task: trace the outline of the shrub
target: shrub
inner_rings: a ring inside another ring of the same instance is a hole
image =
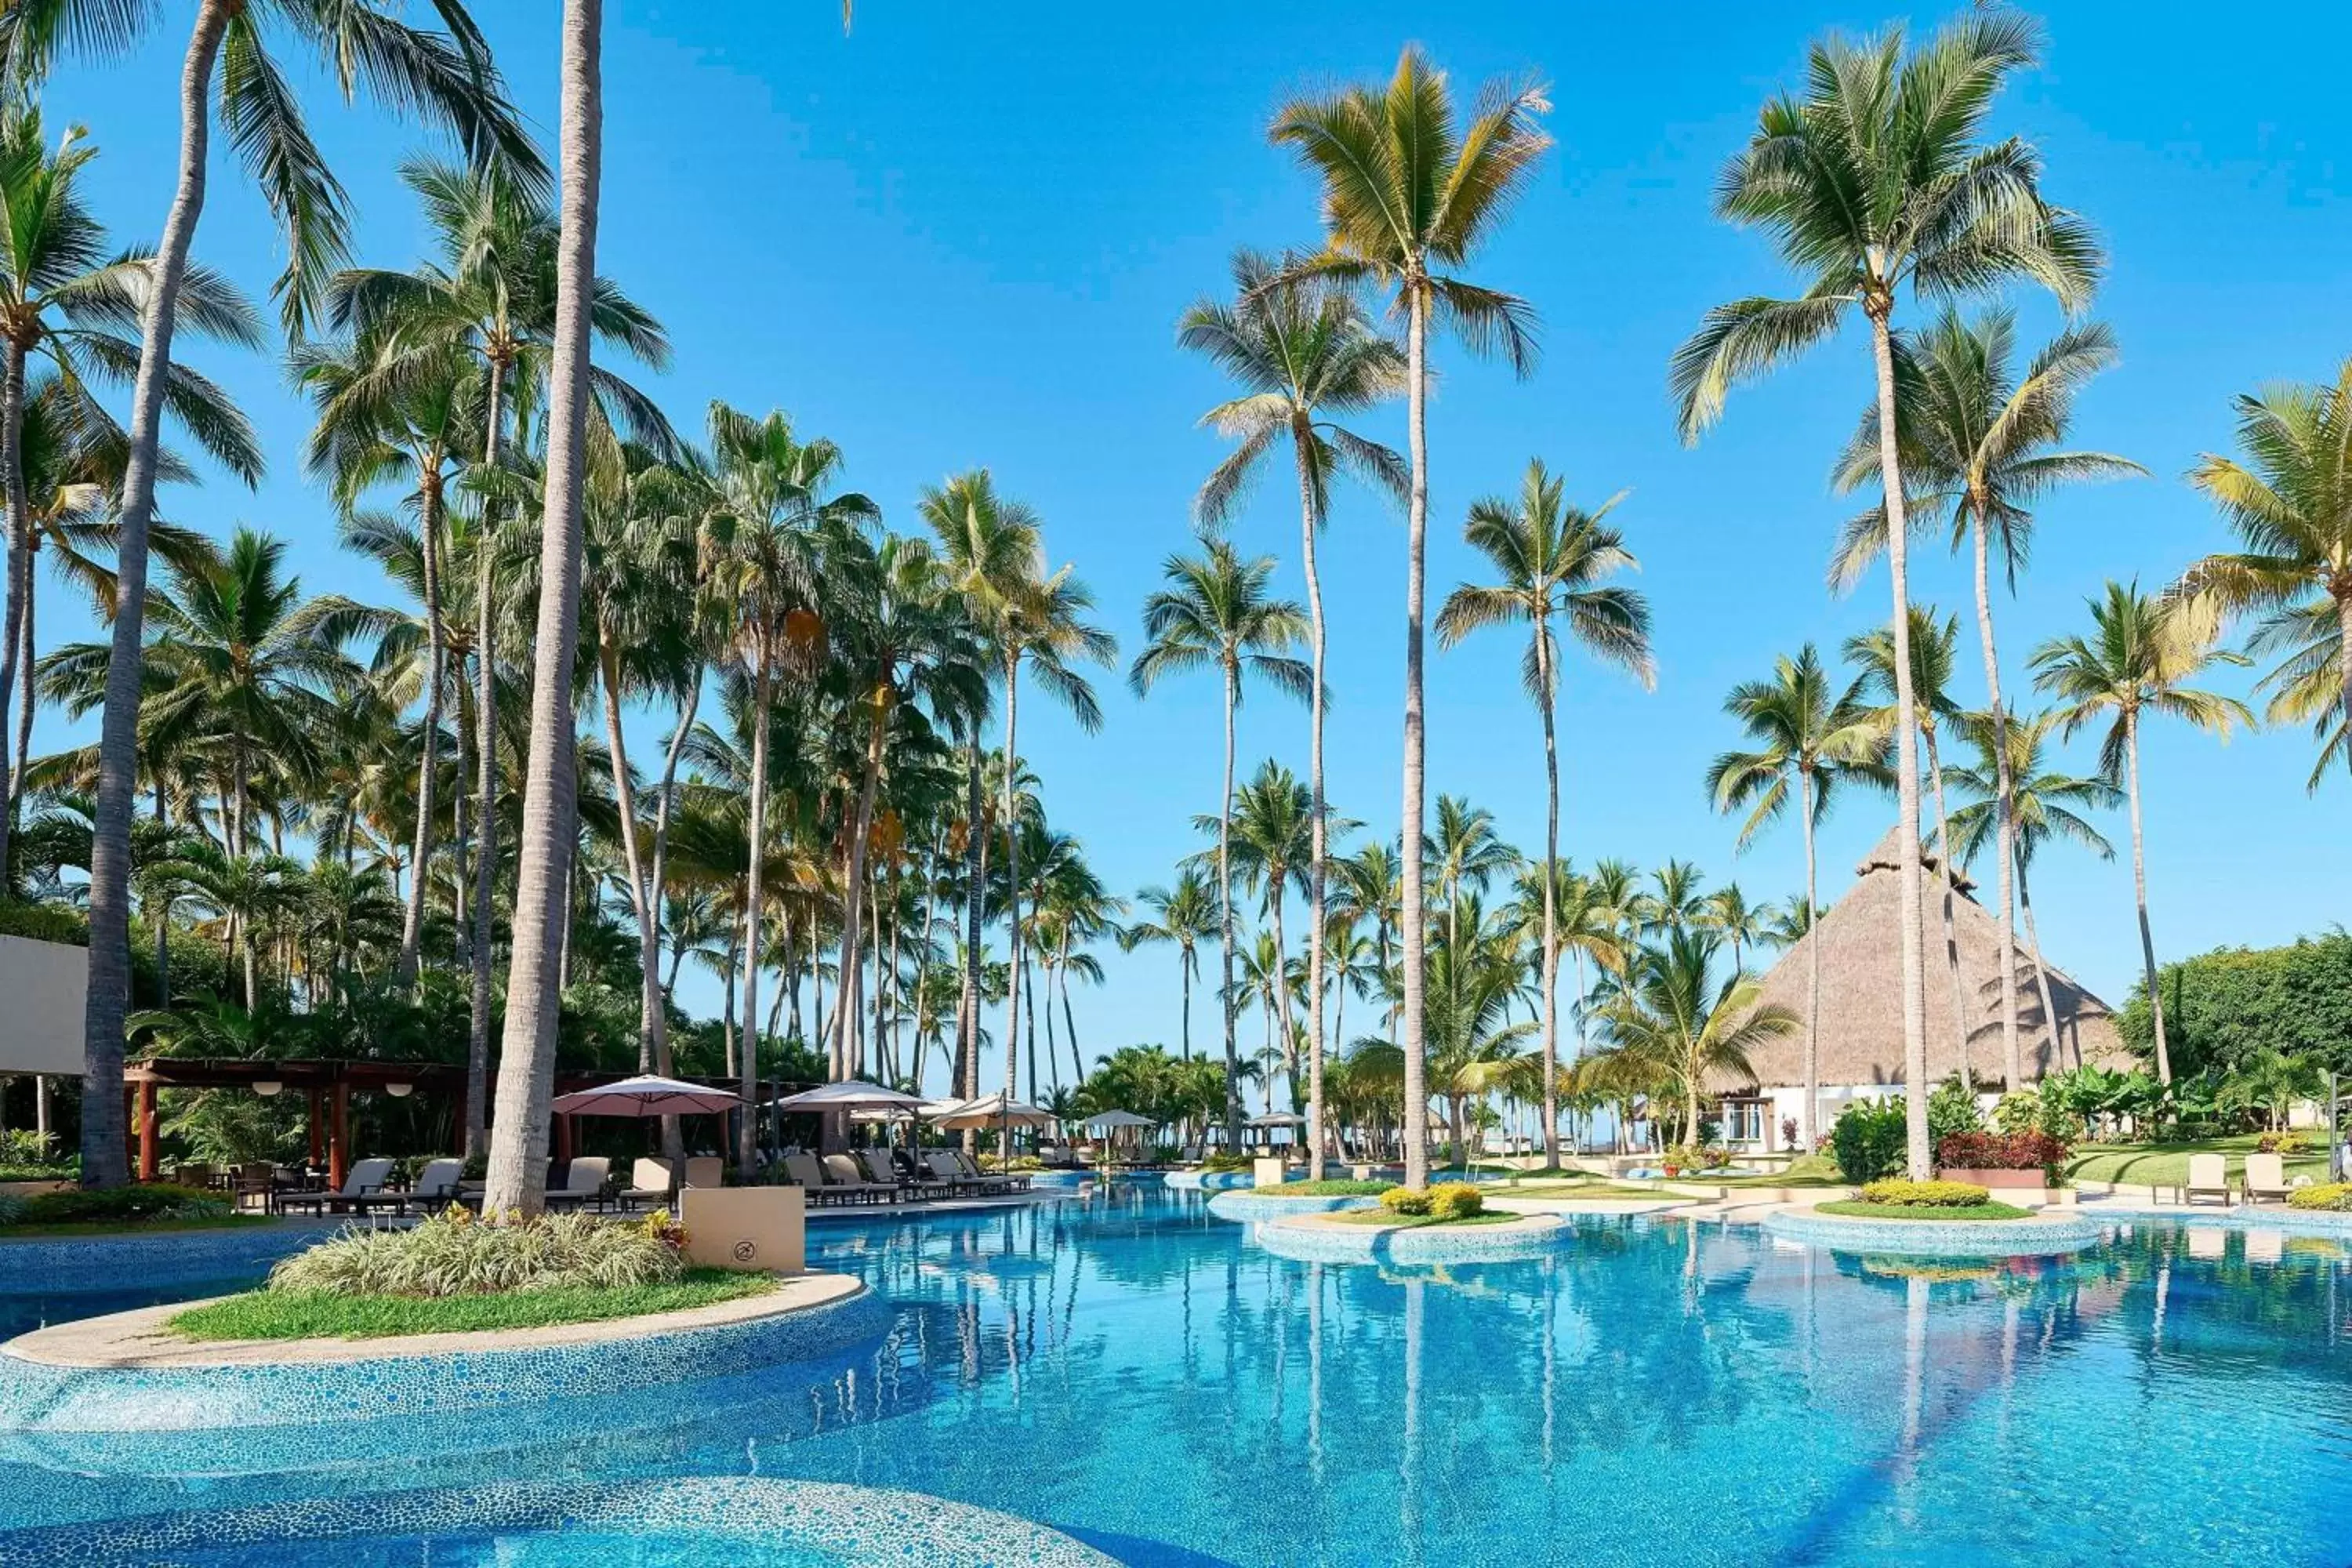
[[[1358,1181],[1347,1178],[1333,1178],[1318,1182],[1304,1180],[1286,1183],[1273,1187],[1256,1189],[1257,1195],[1286,1197],[1378,1196],[1391,1189],[1395,1184],[1375,1180]]]
[[[1219,1152],[1207,1155],[1201,1165],[1203,1171],[1214,1173],[1225,1173],[1240,1172],[1252,1168],[1252,1157],[1241,1153]]]
[[[40,1168],[63,1165],[58,1155],[55,1135],[28,1129],[0,1129],[0,1166]]]
[[[1948,1181],[1915,1181],[1887,1177],[1864,1184],[1860,1194],[1864,1203],[1906,1207],[1969,1207],[1988,1203],[1990,1195],[1986,1187],[1971,1184]]]
[[[456,1205],[406,1231],[350,1229],[274,1267],[268,1289],[283,1291],[325,1291],[338,1294],[439,1297],[562,1288],[624,1289],[676,1280],[685,1273],[684,1231],[662,1210],[639,1222],[609,1221],[582,1214],[545,1215],[530,1219],[487,1220]]]
[[[1433,1186],[1429,1193],[1429,1213],[1438,1219],[1459,1219],[1479,1215],[1483,1210],[1483,1195],[1476,1186],[1466,1183],[1446,1183]]]
[[[1693,1143],[1684,1143],[1665,1150],[1661,1156],[1661,1164],[1667,1168],[1670,1174],[1684,1172],[1701,1172],[1717,1168],[1728,1163],[1728,1151],[1719,1146]]]
[[[1874,1181],[1898,1168],[1904,1162],[1906,1145],[1906,1106],[1900,1096],[1879,1102],[1859,1100],[1849,1103],[1830,1131],[1831,1149],[1842,1175],[1850,1183],[1861,1184]]]
[[[16,1223],[24,1225],[73,1225],[124,1221],[200,1219],[226,1216],[234,1212],[229,1200],[208,1191],[160,1184],[150,1184],[110,1189],[89,1190],[72,1189],[43,1194],[26,1199]]]
[[[1927,1116],[1931,1145],[1951,1136],[1981,1131],[1984,1126],[1976,1093],[1955,1074],[1948,1078],[1932,1091],[1927,1103]]]
[[[2291,1207],[2307,1210],[2337,1211],[2352,1210],[2352,1183],[2328,1183],[2296,1188],[2289,1194],[2288,1203]]]
[[[26,1200],[13,1195],[0,1194],[0,1228],[21,1223]]]
[[[1399,1186],[1391,1188],[1381,1194],[1381,1205],[1389,1213],[1402,1216],[1423,1216],[1433,1213],[1433,1194],[1426,1188]]]
[[[2256,1138],[2258,1152],[2285,1154],[2299,1154],[2306,1152],[2312,1147],[2312,1141],[2306,1133],[2296,1131],[2264,1131]]]
[[[1966,1132],[1947,1136],[1937,1142],[1936,1160],[1938,1167],[1971,1170],[2042,1170],[2052,1173],[2066,1160],[2069,1151],[2065,1142],[2034,1130],[2010,1133]]]

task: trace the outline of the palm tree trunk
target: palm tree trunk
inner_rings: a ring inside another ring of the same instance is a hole
[[[856,970],[859,958],[867,846],[891,708],[887,696],[874,704],[865,771],[845,848],[845,917],[841,963],[845,978]],[[836,1009],[837,1024],[832,1052],[836,1067],[836,1080],[845,1076],[850,1051],[851,1022],[857,1010],[845,1005]]]
[[[1190,949],[1180,947],[1180,987],[1181,998],[1181,1043],[1184,1061],[1190,1062],[1192,1058],[1190,1037],[1190,997],[1193,962]]]
[[[559,146],[562,224],[558,244],[554,346],[549,381],[549,425],[530,739],[499,1093],[485,1197],[485,1211],[536,1214],[542,1205],[559,1001],[556,952],[571,924],[567,898],[577,829],[572,687],[581,574],[581,500],[589,391],[591,299],[594,286],[602,127],[601,53],[602,0],[564,0]]]
[[[487,1146],[488,1034],[492,998],[498,837],[497,799],[499,783],[494,602],[493,503],[484,500],[477,555],[475,749],[477,844],[475,853],[467,1104],[466,1152],[469,1157]],[[490,363],[486,413],[484,468],[496,469],[500,458],[506,363],[501,357]]]
[[[640,1073],[655,1071],[655,1019],[661,1011],[657,910],[649,901],[648,883],[637,838],[637,816],[621,718],[619,653],[600,625],[598,650],[611,773],[617,807],[631,908],[638,928],[641,993],[639,1060]]]
[[[1068,954],[1065,952],[1058,977],[1066,1033],[1073,1063],[1075,1088],[1085,1089],[1086,1079],[1072,1005],[1069,998],[1068,977]]]
[[[20,666],[29,674],[32,649],[26,629],[31,589],[31,516],[24,480],[21,439],[26,350],[12,340],[5,349],[5,370],[0,370],[0,475],[5,475],[6,536],[5,568],[5,624],[0,626],[0,897],[13,891],[9,847],[16,798],[21,789],[21,747],[13,754],[5,749],[11,702],[15,697]],[[29,720],[32,703],[28,686],[22,717]]]
[[[443,510],[438,455],[435,453],[431,466],[420,474],[420,523],[424,598],[427,622],[427,656],[426,700],[422,727],[417,811],[411,858],[412,872],[404,916],[402,942],[395,973],[396,983],[404,989],[413,987],[417,978],[428,865],[432,851],[437,775],[437,745],[446,664],[446,640],[441,611],[438,552],[435,543]]]
[[[764,870],[771,693],[770,632],[763,616],[754,634],[755,660],[753,739],[748,811],[749,832],[742,1019],[744,1040],[739,1054],[739,1089],[744,1108],[738,1119],[736,1156],[739,1174],[747,1181],[755,1173],[755,1104],[758,1054],[761,921],[764,900]]]
[[[1027,1010],[1026,1061],[1029,1089],[1032,1100],[1035,1100],[1041,1091],[1038,1072],[1036,1007],[1034,1002],[1033,970],[1034,965],[1024,960],[1017,970],[1019,984],[1024,994]],[[1058,1058],[1054,1053],[1055,1043],[1051,1037],[1051,1017],[1047,1017],[1048,1036],[1048,1062],[1055,1078],[1058,1079]]]
[[[2138,716],[2136,707],[2125,711],[2129,816],[2132,839],[2133,870],[2138,928],[2143,950],[2144,979],[2150,1007],[2158,1079],[2160,1084],[2170,1084],[2171,1075],[2165,1016],[2149,921],[2145,868],[2140,781]]]
[[[177,307],[191,243],[205,203],[210,81],[233,7],[220,0],[204,0],[198,10],[184,64],[180,88],[181,143],[175,195],[155,257],[142,325],[142,351],[133,390],[117,545],[118,607],[113,624],[100,739],[88,902],[89,949],[85,1012],[85,1070],[81,1144],[84,1186],[121,1186],[128,1179],[122,1100],[124,1025],[130,990],[128,887],[131,825],[137,763],[137,718],[142,682],[144,591],[164,398]]]
[[[1017,745],[1017,677],[1020,657],[1017,649],[1007,649],[1004,672],[1006,700],[1004,747],[1003,819],[1007,832],[1008,940],[1012,978],[1007,989],[1004,1089],[1008,1103],[1013,1099],[1021,1015],[1021,979],[1024,942],[1021,912],[1020,861],[1015,794],[1019,769]],[[1009,1146],[1001,1146],[999,1152],[1009,1155]]]
[[[701,693],[702,669],[698,662],[667,752],[655,818],[652,855],[646,897],[655,919],[656,956],[658,963],[659,923],[666,890],[667,837],[680,757],[691,732]],[[665,1076],[673,1076],[676,1067],[667,1031],[667,1005],[675,985],[677,963],[673,963],[669,978],[647,1002],[646,1008],[656,1070]],[[660,1137],[664,1157],[674,1163],[683,1158],[682,1131],[677,1116],[661,1117]]]
[[[2007,741],[2009,721],[2000,689],[1989,581],[1989,549],[1982,510],[1971,503],[1974,592],[1991,724],[1995,771],[1996,848],[1999,861],[1998,919],[2001,1023],[2005,1089],[2013,1092],[2022,1085],[2023,1070],[2018,1014],[2012,869],[2015,864],[2014,782]]]
[[[1223,783],[1219,818],[1218,872],[1223,980],[1220,992],[1225,1060],[1226,1092],[1225,1121],[1226,1146],[1229,1152],[1240,1148],[1243,1121],[1234,969],[1235,933],[1230,849],[1235,754],[1235,712],[1238,701],[1238,671],[1229,660],[1224,667],[1224,741]]]
[[[2338,617],[2340,711],[2347,737],[2347,748],[2352,748],[2352,589],[2336,593],[2336,606]],[[32,653],[29,630],[32,599],[29,568],[26,593],[27,636],[26,658],[29,661]],[[27,718],[30,710],[31,697],[28,688],[26,699]],[[2352,763],[2352,750],[2347,750],[2347,763]],[[21,770],[23,756],[20,746],[19,765]]]
[[[2042,1008],[2045,1039],[2049,1053],[2047,1071],[2057,1071],[2063,1067],[2055,1009],[2032,907],[2026,868],[2021,865],[2017,868],[2016,878],[2019,903],[2025,925],[2028,945],[2032,951],[2034,973]],[[2075,1066],[2082,1065],[2078,1040]]]
[[[1886,308],[1881,304],[1868,311],[1876,374],[1881,477],[1887,519],[1887,556],[1890,573],[1897,735],[1907,738],[1896,752],[1897,768],[1901,1002],[1903,1012],[1908,1172],[1913,1180],[1927,1180],[1932,1173],[1932,1157],[1927,1116],[1927,1083],[1924,1009],[1924,947],[1920,841],[1920,784],[1916,751],[1906,740],[1916,731],[1916,702],[1911,661],[1907,588],[1907,521],[1898,453],[1894,372]]]
[[[982,963],[986,834],[983,814],[978,716],[974,715],[967,762],[967,839],[965,852],[965,949],[959,1013],[959,1043],[951,1092],[965,1099],[977,1098],[981,967]],[[967,1135],[967,1149],[973,1141]]]
[[[1425,437],[1427,293],[1422,279],[1409,279],[1408,375],[1410,482],[1402,761],[1401,930],[1402,974],[1399,1042],[1403,1057],[1403,1123],[1406,1185],[1425,1186],[1427,1182],[1427,1076],[1424,1051],[1423,828],[1424,776],[1423,660],[1424,589],[1428,493]]]
[[[1541,999],[1543,1132],[1546,1168],[1559,1166],[1557,1029],[1557,992],[1558,973],[1556,887],[1558,879],[1559,795],[1547,619],[1538,623],[1533,638],[1541,693],[1539,703],[1547,778],[1547,824],[1546,856],[1542,872],[1543,910]]]
[[[1818,910],[1815,830],[1814,777],[1810,765],[1800,768],[1801,818],[1802,826],[1805,873],[1807,971],[1807,1005],[1802,1061],[1802,1093],[1801,1125],[1802,1152],[1809,1154],[1816,1148],[1818,1136],[1819,1076],[1819,1024],[1821,1003],[1820,940],[1814,913]]]
[[[1308,1180],[1323,1180],[1325,1158],[1324,1110],[1325,1092],[1323,996],[1326,936],[1327,839],[1324,759],[1326,629],[1317,553],[1318,523],[1309,457],[1312,430],[1296,430],[1294,439],[1301,490],[1302,556],[1309,609],[1313,689],[1310,694],[1310,772],[1311,816],[1308,884],[1310,927],[1308,938]]]
[[[1280,1032],[1281,1048],[1287,1071],[1295,1112],[1298,1088],[1297,1035],[1292,1024],[1286,965],[1286,948],[1284,916],[1286,868],[1278,864],[1268,868],[1272,926],[1275,942],[1275,963],[1269,981],[1273,994],[1275,1021]]]
[[[1922,731],[1936,815],[1937,853],[1940,868],[1940,907],[1948,979],[1955,1016],[1958,1072],[1963,1083],[1973,1092],[1975,1087],[1970,1058],[1971,1022],[1957,935],[1953,869],[1944,784],[1937,731],[1930,726]]]
[[[37,605],[37,553],[42,541],[37,536],[28,539],[22,568],[22,596],[23,607],[17,669],[17,710],[13,768],[8,771],[5,802],[0,802],[11,826],[16,822],[26,786],[32,730],[37,710],[35,683],[37,641],[36,626]],[[5,864],[5,845],[0,845],[0,864]]]

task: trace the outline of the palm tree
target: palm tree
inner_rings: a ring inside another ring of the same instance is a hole
[[[1710,932],[1730,946],[1733,967],[1744,969],[1744,951],[1763,942],[1767,911],[1750,903],[1735,882],[1726,885],[1705,897],[1692,923],[1695,928]]]
[[[1948,509],[1953,548],[1970,547],[1979,647],[1993,724],[2007,722],[1992,618],[1990,559],[1995,542],[2011,587],[2030,550],[2033,502],[2063,483],[2143,473],[2138,465],[2105,453],[2054,449],[2064,440],[2076,397],[2092,378],[2116,363],[2113,334],[2095,322],[2069,327],[2034,355],[2021,377],[2013,371],[2014,311],[1998,307],[1971,321],[1951,305],[1921,334],[1897,334],[1894,342],[1897,421],[1905,481],[1913,488],[1912,509],[1923,521]],[[2004,849],[1997,867],[2004,1081],[2021,1082],[2011,853]],[[1849,522],[1831,574],[1835,585],[1849,586],[1885,546],[1885,510],[1877,505]],[[1880,478],[1875,409],[1862,419],[1836,470],[1841,489],[1859,489]],[[2005,785],[1998,796],[1999,834],[2006,839],[2015,830]],[[2003,765],[2008,748],[1996,744],[1994,761]]]
[[[1220,831],[1220,861],[1237,870],[1244,885],[1262,897],[1269,919],[1274,957],[1273,973],[1289,973],[1285,916],[1286,891],[1293,884],[1304,890],[1312,845],[1312,799],[1289,771],[1270,759],[1233,796],[1227,816],[1196,818],[1196,826]],[[1281,1037],[1287,1053],[1297,1037],[1289,1008],[1290,988],[1286,985],[1271,993]],[[1294,1056],[1287,1062],[1294,1091],[1297,1086],[1297,1063]]]
[[[1167,675],[1214,668],[1223,682],[1224,751],[1218,826],[1217,879],[1223,975],[1221,985],[1224,1057],[1227,1070],[1226,1130],[1229,1147],[1239,1147],[1242,1118],[1233,970],[1235,957],[1232,856],[1234,796],[1234,716],[1242,699],[1242,675],[1246,671],[1293,695],[1307,697],[1314,689],[1312,667],[1286,654],[1308,632],[1306,618],[1294,602],[1274,598],[1267,589],[1276,566],[1271,555],[1244,562],[1224,541],[1212,539],[1198,556],[1171,556],[1162,566],[1168,586],[1147,597],[1144,609],[1145,645],[1130,668],[1129,683],[1139,697]]]
[[[1717,940],[1705,932],[1672,931],[1662,945],[1644,946],[1633,956],[1625,984],[1604,1016],[1606,1031],[1614,1048],[1654,1068],[1683,1098],[1685,1138],[1696,1140],[1703,1083],[1709,1073],[1750,1074],[1749,1051],[1797,1030],[1800,1022],[1786,1007],[1759,1004],[1760,982],[1736,965],[1718,984],[1712,976]]]
[[[1859,680],[1839,689],[1811,643],[1794,659],[1780,658],[1771,679],[1742,683],[1726,699],[1726,711],[1741,722],[1759,750],[1722,753],[1710,767],[1706,786],[1718,812],[1749,807],[1738,841],[1742,848],[1789,807],[1793,792],[1803,834],[1806,877],[1802,906],[1809,911],[1818,907],[1814,827],[1830,807],[1849,769],[1868,766],[1877,751],[1876,729],[1861,702]],[[1800,1146],[1813,1148],[1817,1127],[1820,957],[1817,943],[1810,944]],[[1907,917],[1916,929],[1918,912],[1915,907]],[[1922,1068],[1907,1081],[1924,1080]]]
[[[2026,719],[2012,715],[1998,725],[1987,715],[1967,715],[1962,731],[1979,752],[1979,764],[1956,766],[1948,774],[1954,786],[1977,797],[1951,815],[1957,854],[1968,864],[1989,847],[1997,850],[2000,779],[2008,778],[2018,900],[2033,955],[2050,1064],[2054,1070],[2060,1060],[2055,1011],[2031,905],[2029,867],[2037,848],[2047,840],[2063,837],[2111,860],[2113,847],[2082,814],[2084,809],[2109,809],[2121,803],[2121,792],[2099,777],[2079,777],[2056,771],[2044,761],[2044,749],[2062,721],[2053,710]],[[1990,748],[2005,743],[2009,752],[2005,767],[1995,763]]]
[[[1554,616],[1562,616],[1571,639],[1604,660],[1630,669],[1649,689],[1655,681],[1648,638],[1649,605],[1637,591],[1604,584],[1601,579],[1637,564],[1618,531],[1602,522],[1623,491],[1590,513],[1563,502],[1564,481],[1550,476],[1539,459],[1529,462],[1517,508],[1495,497],[1472,504],[1465,536],[1486,558],[1500,580],[1489,585],[1461,584],[1449,595],[1435,622],[1440,647],[1451,647],[1482,626],[1524,624],[1530,629],[1522,678],[1540,715],[1547,782],[1546,863],[1559,861],[1559,774],[1555,731],[1560,649],[1552,629]],[[1557,912],[1552,879],[1543,879],[1542,1062],[1547,1166],[1558,1166]]]
[[[1359,87],[1289,103],[1276,112],[1269,134],[1277,144],[1290,145],[1320,182],[1327,249],[1302,268],[1345,281],[1370,279],[1391,291],[1393,308],[1405,317],[1409,452],[1406,675],[1403,727],[1402,947],[1404,970],[1398,1042],[1404,1053],[1406,1182],[1423,1185],[1427,1174],[1423,953],[1423,633],[1428,478],[1426,441],[1427,344],[1433,313],[1475,353],[1500,347],[1522,375],[1535,357],[1531,313],[1523,300],[1468,282],[1456,273],[1497,226],[1550,142],[1535,121],[1549,107],[1538,84],[1487,89],[1466,123],[1457,127],[1449,83],[1416,47],[1406,47],[1386,88]]]
[[[272,0],[266,5],[199,5],[180,78],[181,148],[175,189],[141,306],[141,349],[133,389],[117,552],[121,588],[99,750],[100,772],[90,887],[90,966],[85,1026],[84,1184],[108,1187],[127,1181],[120,1086],[128,992],[128,837],[136,761],[146,564],[174,332],[187,280],[189,250],[205,204],[215,69],[221,68],[222,111],[237,152],[285,230],[289,266],[276,290],[289,330],[307,323],[349,232],[341,189],[321,161],[288,83],[266,46],[279,28],[310,47],[346,94],[362,86],[388,107],[416,112],[456,133],[477,161],[507,163],[532,179],[544,179],[541,164],[505,93],[482,37],[458,0],[442,0],[436,8],[450,33],[422,32],[394,19],[383,0]],[[4,43],[18,78],[39,77],[60,48],[121,49],[135,42],[166,13],[160,7],[124,8],[108,0],[54,0],[15,17]]]
[[[2031,657],[2037,687],[2056,698],[2062,734],[2069,737],[2088,723],[2107,721],[2100,754],[2100,776],[2126,792],[2132,836],[2135,893],[2159,1084],[2171,1082],[2168,1041],[2147,908],[2141,805],[2139,744],[2142,718],[2151,714],[2176,717],[2226,740],[2234,724],[2254,722],[2243,702],[2187,684],[2215,663],[2244,665],[2243,656],[2215,648],[2216,618],[2194,600],[2170,604],[2143,595],[2137,585],[2108,582],[2104,596],[2088,602],[2094,627],[2089,636],[2066,635],[2043,643]]]
[[[1731,384],[1759,375],[1832,334],[1858,304],[1867,322],[1876,383],[1879,475],[1885,504],[1897,681],[1897,732],[1909,735],[1916,721],[1909,676],[1906,500],[1900,456],[1892,320],[1899,291],[1949,296],[2024,276],[2050,289],[2070,312],[2086,302],[2099,268],[2098,250],[2084,226],[2042,199],[2038,153],[2020,139],[1985,145],[1979,140],[1990,102],[2008,76],[2035,60],[2040,34],[2031,20],[1988,7],[1953,20],[1906,58],[1900,28],[1859,42],[1832,35],[1811,47],[1806,94],[1768,101],[1748,147],[1728,163],[1718,186],[1717,211],[1729,221],[1769,230],[1788,264],[1807,276],[1806,290],[1793,300],[1750,297],[1716,308],[1674,358],[1671,376],[1685,439],[1692,440],[1717,416]],[[1920,805],[1916,753],[1907,745],[1896,750],[1902,923],[1900,952],[1906,1082],[1925,1083],[1924,960],[1919,903]],[[1906,1097],[1910,1173],[1924,1179],[1931,1165],[1925,1093]]]
[[[2352,760],[2352,358],[2347,358],[2332,386],[2278,386],[2235,400],[2242,461],[2206,453],[2190,479],[2219,504],[2244,548],[2239,552],[2208,556],[2188,569],[2176,593],[2205,596],[2227,614],[2266,613],[2252,645],[2259,651],[2285,647],[2290,655],[2263,680],[2273,691],[2267,716],[2272,721],[2314,720],[2323,745],[2307,784],[2315,791],[2329,762],[2340,753]]]
[[[1371,325],[1353,290],[1323,279],[1291,276],[1292,267],[1244,248],[1234,257],[1234,302],[1197,302],[1179,322],[1178,343],[1208,355],[1244,388],[1244,395],[1213,408],[1202,421],[1237,443],[1202,487],[1194,507],[1202,526],[1223,525],[1249,481],[1287,436],[1300,493],[1302,563],[1307,584],[1313,682],[1310,697],[1309,786],[1316,812],[1309,872],[1309,1179],[1322,1178],[1323,967],[1328,834],[1323,757],[1326,631],[1316,542],[1328,510],[1330,477],[1349,470],[1400,500],[1409,491],[1409,478],[1399,454],[1348,430],[1332,416],[1360,413],[1402,392],[1405,368],[1401,350]]]
[[[1190,994],[1199,973],[1198,945],[1221,931],[1221,905],[1201,868],[1188,864],[1180,867],[1172,887],[1147,886],[1138,896],[1138,901],[1155,912],[1157,918],[1125,926],[1119,942],[1126,952],[1141,945],[1167,942],[1178,949],[1182,1002],[1181,1025],[1182,1060],[1192,1059],[1190,1029]]]

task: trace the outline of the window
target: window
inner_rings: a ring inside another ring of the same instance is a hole
[[[1724,1107],[1726,1137],[1727,1142],[1761,1143],[1764,1140],[1766,1104],[1759,1100],[1726,1100]]]

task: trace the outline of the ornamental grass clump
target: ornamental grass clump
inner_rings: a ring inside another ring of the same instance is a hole
[[[488,1221],[455,1205],[407,1230],[350,1230],[278,1264],[268,1283],[272,1291],[433,1298],[572,1288],[617,1289],[675,1281],[686,1272],[683,1229],[664,1211],[637,1222],[618,1222],[574,1213]]]
[[[2290,1193],[2287,1202],[2292,1208],[2317,1211],[2352,1211],[2352,1183],[2327,1183],[2298,1188]]]
[[[1869,1183],[1861,1189],[1861,1198],[1864,1203],[1888,1206],[1927,1208],[1970,1208],[1986,1204],[1990,1196],[1987,1188],[1977,1184],[1950,1181],[1913,1181],[1895,1177]]]

